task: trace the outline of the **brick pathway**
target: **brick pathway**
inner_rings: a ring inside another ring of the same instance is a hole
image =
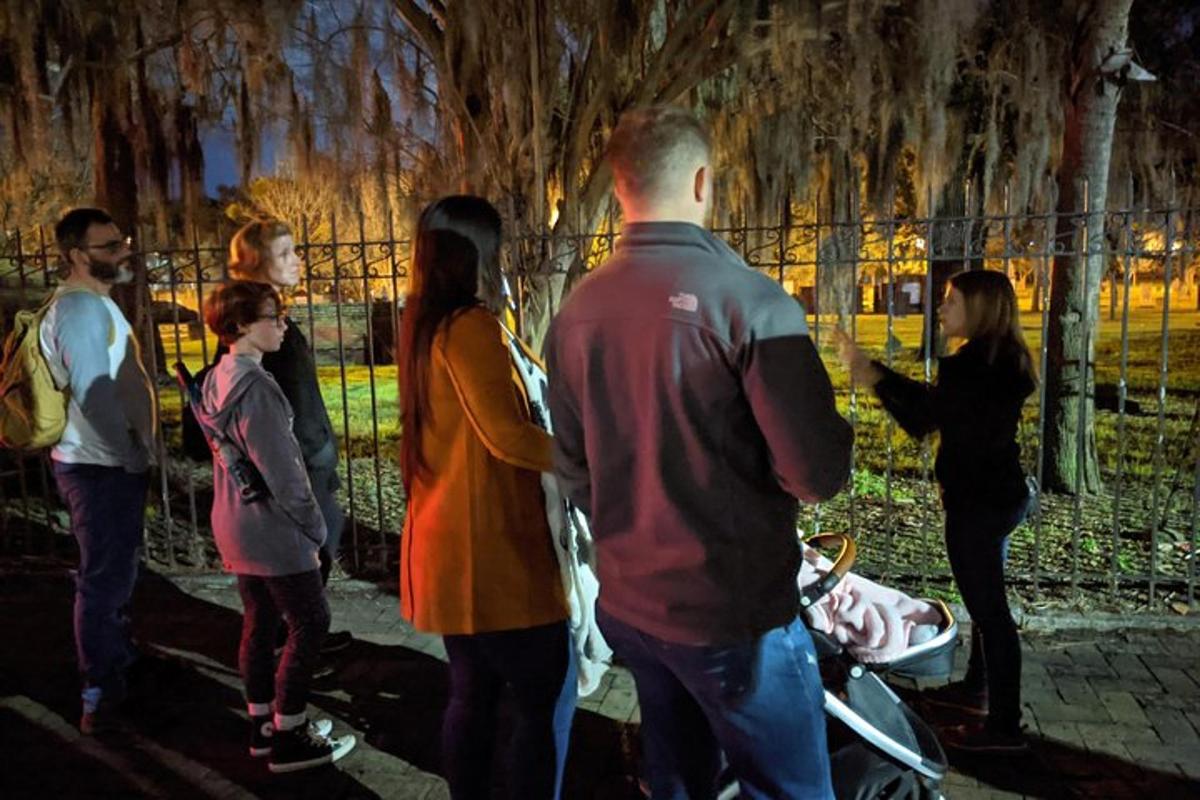
[[[447,798],[448,792],[437,772],[438,726],[447,691],[441,640],[414,632],[399,619],[394,590],[359,581],[337,581],[332,588],[333,628],[353,631],[356,640],[312,699],[318,711],[359,734],[360,748],[336,768],[275,777],[244,755],[244,722],[235,654],[241,611],[231,579],[225,576],[167,578],[150,574],[141,581],[135,607],[139,639],[151,652],[138,677],[145,690],[132,704],[128,731],[94,739],[79,736],[70,632],[71,584],[63,562],[0,562],[0,745],[6,767],[0,770],[0,797],[335,798]],[[1034,747],[1022,759],[957,759],[943,790],[951,800],[1020,797],[1172,798],[1200,796],[1200,626],[1187,631],[1053,632],[1025,634],[1025,698]],[[581,701],[573,734],[565,797],[575,800],[635,800],[637,700],[632,680],[624,670],[612,670],[597,693]]]
[[[951,798],[1050,797],[1069,796],[1092,798],[1200,797],[1200,629],[1187,632],[1122,630],[1104,632],[1075,630],[1024,635],[1023,696],[1026,723],[1033,741],[1030,755],[1006,765],[982,758],[956,759],[944,792]],[[960,668],[966,664],[963,649],[959,651]]]

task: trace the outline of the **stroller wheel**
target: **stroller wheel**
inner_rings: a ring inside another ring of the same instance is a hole
[[[938,793],[930,794],[929,789],[915,772],[893,761],[863,742],[856,742],[831,752],[831,765],[834,794],[839,800],[932,800]]]

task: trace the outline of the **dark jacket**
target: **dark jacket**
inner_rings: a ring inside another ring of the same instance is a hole
[[[293,429],[308,469],[313,470],[333,467],[338,461],[337,445],[329,415],[320,391],[315,361],[307,340],[300,328],[292,319],[288,318],[283,343],[277,352],[263,354],[262,367],[272,375],[290,404],[294,413]]]
[[[269,489],[269,496],[252,502],[243,501],[238,484],[222,459],[214,459],[214,500],[211,519],[214,537],[226,569],[236,574],[279,576],[311,571],[319,568],[318,551],[326,537],[326,524],[312,490],[292,427],[291,408],[276,382],[251,358],[227,354],[207,375],[203,387],[203,410],[208,420],[241,453],[251,461]]]
[[[306,338],[297,324],[289,318],[281,347],[277,352],[263,354],[262,366],[272,376],[292,407],[295,417],[293,430],[301,449],[306,467],[311,472],[318,470],[331,470],[336,466],[338,458],[336,439],[320,390],[315,362]],[[192,459],[206,461],[211,459],[211,453],[201,431],[189,409],[185,409],[183,415],[183,438],[185,450]],[[196,375],[196,380],[202,383],[211,369],[218,364],[228,351],[224,345],[219,345],[212,364]]]
[[[1016,438],[1022,405],[1035,388],[1034,380],[1021,367],[1021,354],[1014,349],[998,352],[992,364],[988,362],[988,344],[971,340],[954,354],[940,359],[937,381],[932,386],[904,377],[875,361],[885,375],[874,388],[884,407],[908,434],[920,439],[936,430],[940,432],[940,442],[934,471],[943,491],[943,504],[948,508],[977,505],[995,508],[1010,508],[1026,499],[1028,491],[1020,461],[1020,450]]]
[[[742,642],[794,619],[798,610],[797,573],[801,559],[796,527],[799,499],[819,502],[836,494],[847,480],[853,431],[836,410],[830,380],[809,337],[803,310],[775,281],[752,270],[722,241],[698,226],[684,223],[644,223],[626,225],[612,258],[577,286],[552,324],[548,340],[549,399],[555,434],[555,470],[569,499],[590,515],[597,551],[601,606],[612,616],[663,640],[692,644]]]

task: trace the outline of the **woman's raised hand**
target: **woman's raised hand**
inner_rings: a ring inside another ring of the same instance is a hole
[[[833,336],[839,359],[848,369],[854,382],[869,388],[874,386],[882,376],[880,372],[871,361],[840,327],[834,329]]]

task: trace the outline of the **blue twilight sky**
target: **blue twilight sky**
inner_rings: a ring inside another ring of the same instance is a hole
[[[371,30],[367,35],[369,72],[378,71],[381,80],[392,101],[392,118],[398,126],[412,116],[411,108],[397,85],[397,58],[407,62],[413,57],[410,47],[397,53],[392,31],[404,27],[387,4],[377,4],[368,0],[310,0],[293,26],[292,45],[285,50],[284,56],[297,78],[296,88],[306,103],[313,103],[317,79],[312,70],[312,52],[301,43],[309,10],[316,10],[318,33],[328,44],[327,59],[340,64],[348,63],[352,40],[349,22],[356,21],[358,13]],[[209,125],[201,130],[200,137],[205,159],[204,188],[207,195],[214,198],[221,186],[237,186],[241,179],[236,140],[236,120],[231,107],[219,125]],[[286,156],[287,130],[281,121],[264,123],[259,142],[258,156],[251,174],[257,176],[274,173],[279,160]],[[314,133],[318,150],[329,144],[329,131],[321,124],[320,116],[340,113],[339,108],[319,108],[314,121]],[[370,89],[369,84],[363,87],[365,105],[370,106]],[[340,92],[325,95],[333,105],[341,99]],[[430,69],[427,79],[429,88],[434,89],[435,80]],[[258,112],[260,119],[267,119],[267,114],[261,108]],[[418,118],[417,130],[427,128]]]

